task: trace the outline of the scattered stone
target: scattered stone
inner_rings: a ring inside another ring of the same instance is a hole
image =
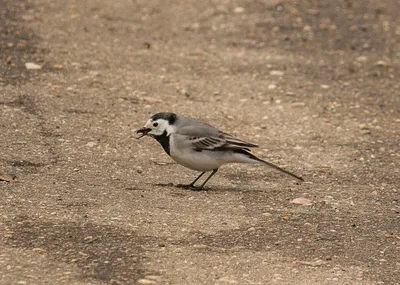
[[[319,15],[320,13],[320,11],[316,9],[307,9],[306,12],[307,14],[314,15]]]
[[[152,280],[146,279],[142,278],[144,279],[141,279],[137,280],[137,284],[146,284],[144,285],[149,284],[155,284],[156,282]]]
[[[146,275],[145,278],[148,279],[154,280],[158,281],[161,280],[161,276],[153,275]]]
[[[200,23],[196,22],[197,23],[194,23],[189,27],[194,30],[198,30],[201,26]]]
[[[312,201],[309,199],[301,197],[297,198],[296,198],[290,201],[291,204],[302,205],[312,205]]]
[[[32,248],[32,251],[39,253],[43,253],[47,250],[45,250],[41,248],[37,248],[39,247],[35,248]]]
[[[368,56],[360,56],[356,58],[356,61],[359,62],[366,62],[368,58],[366,57]]]
[[[361,130],[361,132],[363,135],[367,135],[371,134],[371,131],[368,129],[365,129]]]
[[[387,62],[383,60],[380,60],[376,62],[376,65],[382,67],[387,67],[388,65],[388,63]]]
[[[85,145],[88,147],[93,147],[98,144],[95,142],[89,142]]]
[[[273,70],[268,73],[272,76],[283,76],[284,74],[284,72],[282,71],[277,70]]]
[[[208,246],[204,244],[197,244],[193,245],[193,248],[199,249],[203,249],[208,248]]]
[[[63,65],[59,64],[54,64],[53,67],[55,69],[63,69],[64,68]]]
[[[164,162],[151,160],[151,162],[152,162],[157,165],[162,166],[164,166],[169,165],[174,163],[172,162]]]
[[[358,128],[362,130],[368,130],[369,128],[369,126],[367,124],[361,123],[362,124],[358,124]]]
[[[146,102],[151,104],[155,104],[161,102],[161,100],[157,98],[151,97],[142,97],[141,99]]]
[[[26,62],[28,63],[25,63],[25,68],[29,70],[37,70],[42,68],[42,66],[35,63],[30,62]]]
[[[0,181],[11,182],[15,181],[16,180],[12,177],[4,174],[0,174]]]
[[[226,283],[231,284],[238,284],[238,281],[235,280],[228,276],[224,276],[224,277],[219,278],[217,281]]]
[[[304,102],[295,102],[291,104],[293,108],[294,107],[302,107],[306,106],[306,103]]]
[[[181,94],[187,97],[190,97],[190,93],[185,89],[181,89],[180,92]]]
[[[266,87],[271,90],[278,88],[277,87],[277,85],[273,84],[271,84]]]
[[[324,265],[328,263],[329,262],[324,261],[320,259],[318,259],[314,261],[299,261],[298,263],[302,265],[308,265],[306,266],[316,267]]]
[[[280,31],[280,27],[278,26],[276,26],[272,28],[272,32],[275,33],[279,32]]]
[[[93,236],[88,236],[84,238],[85,243],[86,242],[90,242],[89,243],[93,241]]]
[[[234,13],[238,13],[236,14],[241,13],[245,12],[245,8],[241,7],[237,7],[234,9]]]
[[[328,89],[331,87],[328,85],[323,84],[319,86],[323,89]]]
[[[370,44],[368,43],[364,43],[363,46],[364,49],[369,49],[370,48]]]

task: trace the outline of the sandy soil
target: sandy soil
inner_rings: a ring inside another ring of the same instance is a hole
[[[245,1],[69,0],[0,0],[0,241],[0,284],[400,284],[400,192],[399,188],[400,138],[400,1],[365,1],[301,1]],[[254,153],[302,176],[306,182],[299,183],[263,166],[232,165],[224,166],[208,185],[208,191],[195,192],[178,189],[174,185],[191,181],[198,174],[172,162],[155,141],[150,139],[135,140],[134,130],[142,126],[150,115],[160,111],[170,111],[199,118],[243,139],[261,145]],[[292,204],[295,198],[309,198],[311,205]]]

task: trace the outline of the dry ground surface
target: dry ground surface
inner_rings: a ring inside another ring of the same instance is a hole
[[[400,136],[400,0],[247,1],[75,0],[0,0],[0,192],[0,284],[400,284],[400,192],[399,188]],[[263,166],[227,165],[208,183],[208,191],[195,192],[178,189],[173,185],[190,181],[198,174],[173,163],[153,139],[136,140],[134,130],[142,126],[150,115],[160,111],[172,111],[199,118],[241,138],[259,144],[256,154],[304,177],[305,183],[299,183]],[[309,198],[311,205],[290,204],[294,198]],[[36,63],[41,69],[26,69],[26,62]]]

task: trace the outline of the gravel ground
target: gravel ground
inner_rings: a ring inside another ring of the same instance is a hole
[[[356,0],[207,1],[59,0],[0,0],[0,218],[0,284],[364,284],[400,284],[400,167],[400,1]],[[208,191],[195,192],[178,189],[174,185],[191,181],[198,174],[172,162],[155,141],[147,138],[136,141],[134,131],[143,125],[150,115],[162,111],[171,111],[199,118],[243,139],[261,145],[254,153],[303,177],[305,182],[301,183],[263,166],[225,165],[208,184]]]

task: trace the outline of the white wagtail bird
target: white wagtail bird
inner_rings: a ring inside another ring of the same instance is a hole
[[[174,113],[162,112],[154,115],[149,119],[143,127],[136,131],[139,135],[138,139],[146,135],[152,137],[158,141],[169,156],[178,163],[192,170],[201,171],[201,173],[193,182],[188,185],[179,185],[177,186],[193,190],[202,190],[204,186],[217,171],[221,165],[228,163],[240,163],[263,164],[274,168],[299,180],[303,181],[302,178],[271,163],[263,160],[250,153],[250,148],[257,147],[257,145],[243,141],[223,132],[212,126],[195,119],[181,116]],[[194,185],[207,171],[212,171],[206,180],[199,186]]]

